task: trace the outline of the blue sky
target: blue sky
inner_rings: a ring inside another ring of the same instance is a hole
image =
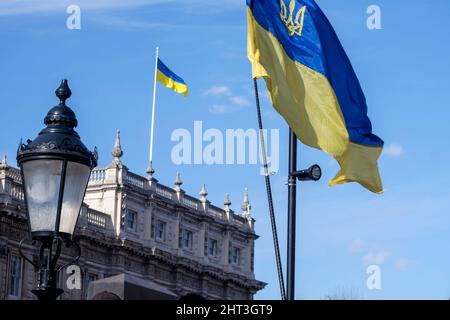
[[[258,165],[173,165],[170,155],[173,145],[169,135],[179,127],[192,131],[194,120],[202,120],[204,128],[232,129],[257,127],[249,62],[246,57],[246,23],[245,0],[207,0],[55,1],[8,0],[0,2],[0,106],[2,123],[0,127],[0,153],[6,153],[13,164],[20,137],[32,139],[43,126],[42,121],[46,113],[57,101],[53,93],[62,78],[67,78],[74,94],[68,104],[75,110],[80,124],[78,131],[89,147],[98,146],[101,166],[110,163],[116,128],[121,130],[124,153],[123,160],[132,171],[144,175],[147,164],[155,46],[160,46],[160,58],[190,85],[190,94],[187,99],[158,85],[154,159],[157,179],[170,186],[177,171],[181,172],[184,190],[197,196],[202,182],[207,185],[210,200],[221,207],[226,193],[230,193],[233,208],[238,212],[242,201],[243,189],[248,186],[259,239],[256,244],[255,274],[257,278],[268,283],[267,288],[256,295],[257,299],[278,299],[279,295],[264,183]],[[332,22],[354,66],[366,95],[374,132],[386,141],[386,150],[379,162],[386,193],[376,196],[354,183],[331,188],[326,185],[339,169],[337,163],[325,153],[299,145],[299,168],[315,163],[322,165],[324,176],[320,182],[300,184],[298,192],[298,237],[296,297],[300,299],[321,299],[339,292],[351,293],[363,299],[448,299],[450,295],[450,239],[448,145],[450,50],[447,33],[450,28],[448,16],[450,5],[447,0],[420,1],[354,0],[339,1],[319,0],[319,4]],[[275,204],[283,256],[285,252],[286,224],[287,126],[265,98],[262,102],[264,126],[280,130],[280,170],[272,179]],[[366,266],[377,263],[382,269],[382,290],[366,289]],[[380,6],[382,14],[382,30],[368,30],[366,8],[372,4]],[[81,30],[68,30],[66,7],[77,3],[81,9]],[[264,97],[265,87],[260,81],[260,87]]]

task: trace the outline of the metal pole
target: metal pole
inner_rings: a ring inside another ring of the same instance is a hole
[[[154,132],[155,112],[156,92],[157,75],[158,65],[158,61],[159,49],[157,46],[156,51],[155,63],[154,78],[153,94],[152,105],[152,109],[151,126],[150,141],[149,162],[149,167],[152,167],[153,149]]]
[[[288,187],[288,214],[287,247],[287,300],[295,300],[295,253],[296,231],[296,178],[293,174],[297,169],[297,138],[292,129],[289,129],[289,164]]]
[[[258,120],[259,132],[261,146],[261,150],[263,158],[265,180],[266,186],[266,190],[268,198],[269,209],[274,245],[276,261],[279,280],[281,299],[286,301],[286,295],[284,282],[283,271],[281,260],[281,256],[279,246],[277,228],[272,196],[271,186],[270,179],[270,175],[267,162],[266,150],[264,138],[262,120],[260,104],[257,81],[256,77],[253,80],[254,86]]]

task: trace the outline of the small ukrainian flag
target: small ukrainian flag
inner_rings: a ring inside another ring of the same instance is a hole
[[[172,71],[158,58],[157,67],[157,80],[165,86],[169,88],[178,93],[182,93],[186,97],[188,94],[188,87],[182,78],[177,75]]]

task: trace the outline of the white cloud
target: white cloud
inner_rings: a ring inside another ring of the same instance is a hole
[[[410,261],[404,258],[400,258],[396,260],[394,264],[395,270],[400,271],[404,271],[411,265]]]
[[[380,265],[388,258],[389,254],[387,251],[380,251],[376,253],[369,253],[363,256],[363,263],[366,265]]]
[[[389,156],[392,157],[399,157],[403,155],[404,155],[405,152],[403,146],[400,144],[396,143],[392,143],[389,145],[384,147],[383,150],[383,155]]]
[[[215,114],[221,114],[228,113],[232,112],[232,110],[229,106],[225,105],[213,105],[213,106],[209,108],[209,112]]]
[[[240,107],[246,107],[250,105],[250,100],[243,96],[233,96],[229,98],[230,101]]]
[[[229,87],[227,86],[221,85],[223,86],[215,85],[214,85],[202,93],[206,96],[211,95],[227,95],[227,96],[231,95],[231,91]]]
[[[177,27],[176,25],[163,23],[152,23],[147,21],[113,16],[109,15],[110,16],[98,16],[93,19],[93,23],[94,22],[101,25],[113,27],[117,27],[123,29],[143,29],[168,28]]]
[[[213,85],[202,93],[203,96],[215,96],[219,104],[214,105],[209,109],[211,113],[227,113],[237,111],[241,108],[247,107],[251,105],[250,100],[246,96],[240,95],[234,95],[232,91],[229,86],[223,85]],[[225,98],[228,101],[223,102]]]
[[[360,239],[358,239],[351,242],[348,247],[348,251],[351,253],[359,253],[363,251],[363,250],[366,246],[366,242]]]
[[[59,12],[66,14],[66,8],[69,6],[74,4],[74,0],[38,0],[40,1],[32,0],[2,0],[0,3],[0,16],[40,13],[55,13]],[[142,6],[143,5],[151,5],[165,2],[167,0],[130,0],[126,1],[118,0],[98,0],[94,1],[90,0],[78,0],[75,4],[79,6],[81,10],[86,9],[88,10],[111,9]]]
[[[66,8],[70,5],[75,4],[80,6],[81,10],[85,9],[92,10],[122,9],[133,8],[144,6],[149,6],[158,4],[177,3],[184,5],[198,5],[201,9],[205,6],[211,6],[219,7],[223,9],[244,7],[245,3],[239,0],[217,0],[213,1],[207,0],[125,0],[79,0],[75,1],[71,0],[2,0],[0,3],[0,16],[8,16],[25,14],[44,13],[55,13],[60,12],[65,13]]]

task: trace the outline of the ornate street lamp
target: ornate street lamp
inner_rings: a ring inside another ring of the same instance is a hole
[[[80,246],[73,240],[73,235],[79,215],[91,171],[97,164],[97,151],[91,152],[87,149],[74,129],[77,125],[77,120],[75,114],[64,102],[72,95],[67,83],[64,79],[55,93],[60,100],[59,104],[50,110],[44,120],[46,126],[34,141],[28,140],[26,144],[20,144],[17,154],[17,160],[21,170],[32,240],[41,243],[37,264],[22,254],[27,261],[34,265],[37,271],[37,285],[33,293],[41,300],[54,300],[64,291],[57,287],[58,271],[65,266],[56,267],[61,252],[63,242],[68,246],[75,246],[78,252],[76,258],[71,263],[76,262],[80,255]]]

